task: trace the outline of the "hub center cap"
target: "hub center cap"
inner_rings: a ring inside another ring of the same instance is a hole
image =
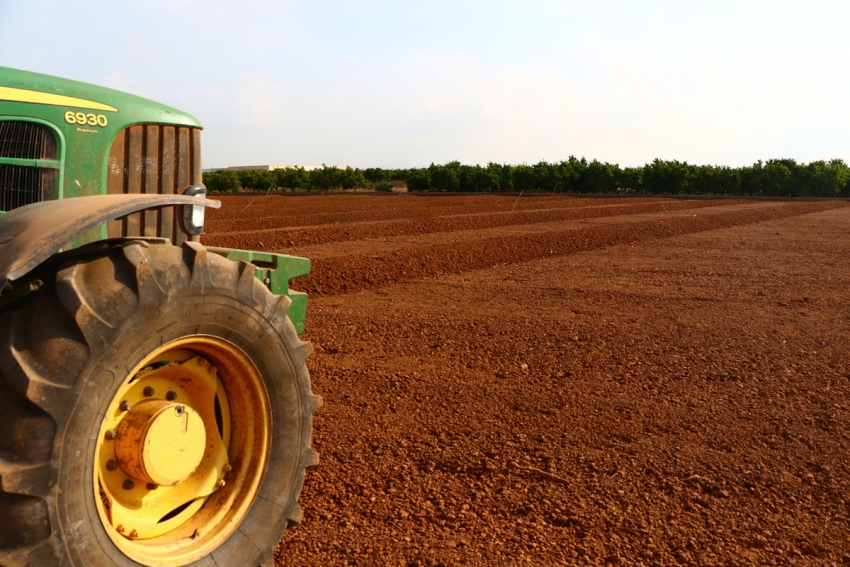
[[[203,420],[199,414],[189,406],[161,400],[150,400],[136,404],[121,421],[117,433],[115,452],[118,464],[125,474],[132,478],[161,486],[174,486],[190,477],[202,461],[206,447],[206,432]]]

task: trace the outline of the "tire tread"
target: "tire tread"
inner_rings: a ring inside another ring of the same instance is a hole
[[[312,394],[305,363],[313,346],[300,340],[285,316],[291,302],[287,296],[272,296],[254,276],[255,266],[242,262],[234,262],[208,252],[200,243],[186,242],[178,252],[168,243],[141,241],[111,241],[108,246],[98,243],[91,245],[91,253],[80,249],[56,256],[16,284],[25,290],[29,279],[40,282],[38,290],[0,303],[0,416],[0,494],[0,567],[43,567],[74,565],[56,528],[58,465],[61,441],[56,436],[68,418],[83,384],[63,382],[62,377],[79,376],[92,362],[91,353],[108,351],[123,321],[141,311],[147,311],[169,300],[169,296],[182,290],[203,295],[227,287],[255,305],[257,310],[277,329],[284,342],[303,396],[306,414],[300,433],[301,456],[291,501],[285,509],[285,520],[299,521],[303,515],[297,502],[307,467],[318,463],[318,456],[310,447],[311,415],[321,404],[321,398]],[[268,549],[259,549],[260,564],[266,564],[276,542]],[[206,557],[195,564],[230,565]],[[114,279],[105,283],[100,276],[109,269],[114,270]]]

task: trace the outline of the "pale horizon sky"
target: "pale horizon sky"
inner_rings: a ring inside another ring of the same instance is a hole
[[[256,164],[349,165],[356,167],[419,167],[456,160],[468,164],[557,162],[573,155],[629,166],[643,165],[657,158],[737,167],[772,158],[792,158],[801,162],[837,158],[850,162],[850,75],[844,66],[850,51],[850,2],[685,1],[509,2],[497,1],[368,2],[232,0],[62,1],[0,0],[0,65],[66,77],[131,92],[188,111],[203,123],[204,168]]]

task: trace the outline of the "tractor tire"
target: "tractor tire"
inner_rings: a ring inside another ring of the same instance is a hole
[[[14,290],[0,298],[0,565],[7,567],[134,567],[141,565],[164,567],[272,567],[274,550],[289,522],[301,521],[300,494],[306,468],[319,462],[310,444],[313,412],[321,405],[321,397],[313,395],[305,362],[313,346],[300,340],[287,316],[290,298],[271,294],[254,276],[254,265],[227,260],[190,241],[179,247],[159,240],[120,240],[102,242],[57,255],[14,285]]]

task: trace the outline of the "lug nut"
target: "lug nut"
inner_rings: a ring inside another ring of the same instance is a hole
[[[105,434],[105,438],[108,440],[112,440],[117,439],[118,435],[116,430],[109,429],[111,430],[107,430]]]
[[[123,534],[125,531],[125,529],[123,525],[119,525],[116,527],[116,531],[119,533]]]
[[[132,490],[135,486],[133,481],[129,479],[125,479],[122,485],[122,487],[126,490]]]
[[[134,538],[138,537],[138,533],[137,530],[131,530],[130,535],[129,533],[129,538]]]
[[[150,386],[146,386],[143,391],[143,395],[147,397],[149,397],[153,396],[155,392],[153,388]]]
[[[173,391],[168,391],[166,395],[166,399],[169,401],[173,401],[177,399],[177,393]]]
[[[119,409],[122,411],[129,411],[132,407],[132,403],[131,405],[128,401],[124,400],[119,405]]]
[[[230,472],[231,471],[233,467],[229,464],[225,464],[223,467],[223,471],[226,473]]]
[[[118,467],[118,464],[116,460],[111,459],[107,461],[106,466],[107,470],[111,471],[115,471]]]
[[[218,488],[222,488],[226,485],[226,481],[223,479],[221,479],[217,481],[216,485]]]
[[[147,483],[146,487],[148,491],[156,490],[158,487],[159,486],[153,483]]]

